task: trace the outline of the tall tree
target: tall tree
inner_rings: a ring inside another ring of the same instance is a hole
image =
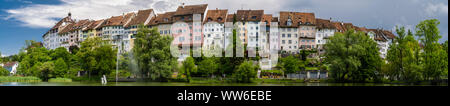
[[[371,39],[362,32],[356,32],[352,29],[343,33],[337,33],[332,37],[330,38],[329,43],[325,44],[325,48],[327,52],[325,54],[325,60],[330,66],[330,77],[334,78],[336,81],[341,82],[351,81],[356,82],[363,82],[371,79],[373,80],[377,78],[376,72],[380,69],[382,60],[380,56],[378,50],[377,45],[374,40]]]
[[[423,42],[424,48],[423,56],[424,60],[424,68],[427,70],[424,70],[424,76],[425,80],[429,80],[431,79],[436,80],[440,79],[440,76],[443,71],[445,71],[444,67],[448,65],[446,64],[442,64],[441,60],[439,59],[443,59],[444,53],[441,53],[444,51],[438,42],[438,40],[442,37],[438,28],[438,25],[441,23],[436,19],[432,19],[428,20],[425,20],[419,23],[416,27],[416,35],[420,40],[422,44]]]
[[[144,78],[149,77],[153,80],[167,80],[170,76],[177,66],[177,62],[175,57],[171,55],[170,49],[171,43],[174,39],[170,36],[160,36],[157,28],[149,29],[145,26],[141,24],[139,26],[135,41],[135,46],[133,50],[137,59],[138,65],[140,69],[141,75]]]
[[[225,50],[231,52],[233,52],[231,56],[224,56],[221,58],[220,59],[221,63],[219,67],[221,67],[220,69],[220,73],[223,75],[230,75],[234,73],[234,69],[235,71],[239,65],[244,62],[245,58],[243,57],[238,57],[237,53],[243,53],[245,48],[240,44],[242,44],[242,40],[237,37],[237,33],[236,29],[233,29],[233,36],[230,40],[230,43]],[[224,77],[226,76],[221,76]]]
[[[195,71],[196,67],[195,69],[195,63],[193,58],[191,57],[187,57],[185,61],[183,62],[182,69],[185,71],[183,72],[186,76],[187,82],[190,82],[191,78],[191,73]]]

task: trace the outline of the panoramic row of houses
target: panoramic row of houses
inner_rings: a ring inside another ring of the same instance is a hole
[[[175,40],[171,43],[182,45],[186,44],[191,45],[199,45],[203,47],[215,47],[226,48],[229,43],[230,36],[232,35],[232,29],[226,27],[228,22],[234,22],[234,28],[237,32],[237,38],[250,49],[257,47],[263,50],[275,50],[287,53],[299,53],[300,50],[317,50],[323,53],[323,46],[332,35],[336,32],[344,32],[351,29],[364,32],[378,43],[381,57],[385,59],[389,45],[396,36],[389,31],[380,29],[371,29],[355,26],[351,23],[340,22],[329,19],[322,19],[316,18],[314,13],[295,12],[283,11],[279,12],[279,16],[275,16],[271,14],[267,14],[262,10],[237,10],[237,12],[232,12],[225,9],[209,9],[207,4],[199,5],[183,5],[178,7],[176,11],[159,14],[155,14],[154,9],[140,10],[136,12],[125,13],[121,15],[99,20],[73,20],[70,13],[47,32],[43,35],[44,43],[44,47],[51,49],[55,49],[59,47],[64,47],[69,50],[70,47],[79,46],[87,37],[99,37],[110,42],[114,47],[118,47],[121,52],[131,51],[134,45],[133,44],[134,37],[137,33],[138,25],[143,24],[151,28],[157,28],[161,36],[173,36]],[[263,61],[270,57],[262,55]],[[266,60],[267,64],[271,64],[270,60]],[[268,65],[268,69],[272,65]]]

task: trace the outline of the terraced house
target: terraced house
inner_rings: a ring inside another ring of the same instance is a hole
[[[270,55],[271,52],[277,54],[280,52],[295,54],[300,52],[300,50],[319,50],[319,55],[325,53],[323,45],[326,44],[330,37],[339,32],[342,33],[351,29],[363,32],[377,42],[379,48],[380,56],[385,59],[390,44],[396,36],[390,31],[379,29],[371,29],[355,26],[351,23],[347,23],[323,19],[316,18],[314,13],[283,11],[279,12],[279,17],[264,13],[264,10],[237,10],[234,14],[226,9],[218,9],[208,10],[208,4],[192,5],[183,5],[178,7],[176,11],[156,14],[153,9],[140,10],[136,12],[132,12],[99,20],[80,20],[78,21],[71,19],[71,14],[61,20],[47,32],[42,36],[44,40],[44,46],[48,49],[55,49],[59,47],[65,47],[68,51],[70,47],[80,46],[80,42],[84,41],[87,37],[100,37],[104,40],[108,41],[115,47],[119,48],[120,52],[130,52],[133,46],[134,35],[137,34],[138,25],[142,24],[151,28],[157,28],[161,36],[171,36],[175,38],[171,45],[177,46],[182,54],[178,61],[184,61],[185,57],[190,56],[189,47],[198,50],[202,47],[210,48],[212,47],[227,48],[232,38],[232,30],[236,28],[237,34],[237,39],[241,40],[243,45],[247,45],[247,52],[249,57],[255,57],[259,53],[261,60],[259,63],[262,69],[269,69],[275,67],[276,61],[272,61],[273,57],[277,59],[278,55]],[[230,28],[226,27],[229,23],[233,23]],[[318,54],[314,54],[309,57],[314,57]],[[199,56],[202,54],[194,54],[194,56]]]
[[[43,38],[43,43],[45,48],[50,49],[55,49],[59,47],[63,47],[61,45],[61,43],[69,40],[68,38],[60,37],[62,36],[58,33],[60,32],[69,25],[75,21],[71,19],[71,13],[69,13],[66,17],[62,19],[57,23],[48,31],[42,36]]]
[[[153,10],[154,9],[149,9],[145,10],[139,10],[136,15],[135,13],[131,18],[131,21],[124,26],[125,32],[125,34],[122,39],[122,42],[124,42],[124,45],[127,44],[129,45],[124,47],[125,51],[131,51],[131,50],[134,46],[134,37],[137,33],[138,27],[138,25],[143,24],[141,25],[148,26],[150,23],[151,19],[155,17],[156,15]]]
[[[110,41],[108,42],[114,46],[114,47],[118,47],[120,52],[130,51],[131,49],[128,35],[125,30],[124,26],[130,22],[132,18],[133,15],[135,15],[135,13],[129,13],[119,16],[114,16],[106,20],[102,26],[102,39],[105,40]]]
[[[203,47],[207,49],[214,47],[218,47],[221,49],[225,47],[225,41],[226,43],[225,34],[225,22],[227,18],[228,12],[228,10],[221,10],[217,9],[215,10],[208,10],[206,17],[206,18],[203,23],[204,23],[203,34],[204,32],[204,39],[203,43],[204,45]]]
[[[256,48],[260,45],[259,42],[260,38],[258,37],[262,36],[260,32],[262,32],[261,28],[261,24],[264,14],[264,10],[237,10],[236,16],[236,24],[238,27],[237,31],[237,35],[243,42],[243,43],[247,45],[248,56],[251,57],[256,57]]]
[[[318,49],[319,54],[323,54],[325,52],[323,46],[331,36],[333,36],[336,31],[336,27],[331,20],[320,19],[316,19],[316,41],[315,39],[316,46]]]

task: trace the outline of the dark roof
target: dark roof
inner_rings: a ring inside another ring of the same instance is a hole
[[[193,5],[179,6],[176,11],[174,15],[177,16],[187,15],[196,14],[204,14],[206,12],[208,5],[209,4],[202,4],[198,5]]]
[[[139,10],[135,17],[124,27],[128,27],[132,25],[147,24],[149,23],[145,23],[150,16],[150,15],[153,11],[153,9],[148,9],[146,10]]]
[[[205,23],[209,21],[214,21],[220,23],[224,23],[227,18],[228,9],[227,11],[227,9],[221,10],[218,9],[214,10],[208,10],[206,17],[204,21]]]
[[[316,23],[315,15],[314,13],[310,13],[294,12],[287,12],[284,11],[280,12],[280,27],[298,27],[300,25],[315,25]],[[288,26],[287,23],[289,20],[292,21],[292,25]]]
[[[246,22],[247,21],[258,21],[258,22],[262,21],[262,19],[264,15],[264,10],[238,10],[236,16],[236,21]]]
[[[153,25],[164,24],[169,24],[173,23],[173,15],[176,13],[174,12],[167,12],[163,14],[159,14],[154,18],[150,21],[149,25]]]
[[[321,19],[317,18],[316,21],[316,28],[319,29],[336,29],[336,26],[329,20]]]

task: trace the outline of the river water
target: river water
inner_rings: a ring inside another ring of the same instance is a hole
[[[0,86],[448,86],[448,83],[444,84],[434,85],[424,84],[420,85],[398,84],[393,84],[371,83],[187,83],[167,82],[114,82],[108,82],[108,83],[104,85],[99,82],[98,83],[94,82],[37,82],[33,83],[21,82],[0,82]]]

